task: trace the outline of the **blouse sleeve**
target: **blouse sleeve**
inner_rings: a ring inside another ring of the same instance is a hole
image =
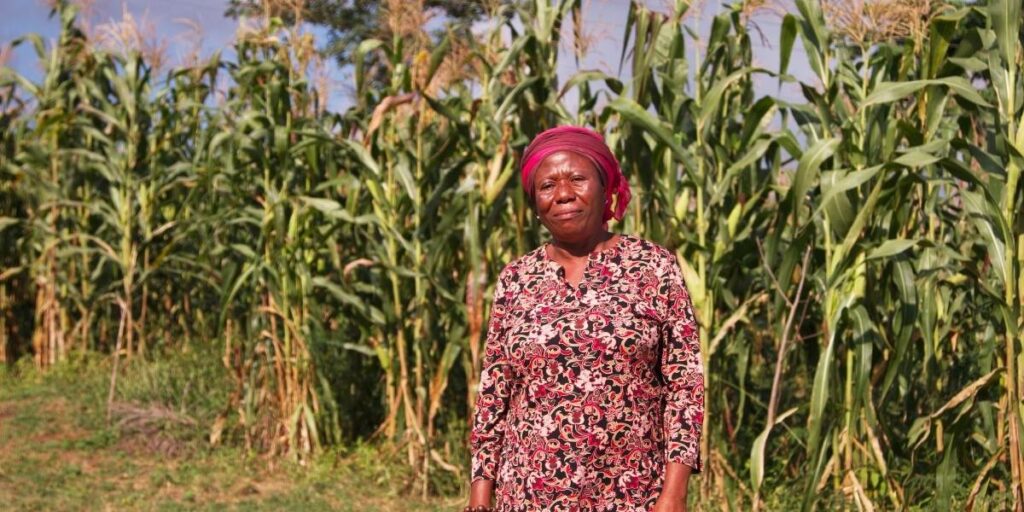
[[[505,332],[503,322],[509,301],[506,295],[506,272],[502,272],[495,289],[486,336],[482,367],[470,440],[472,456],[472,481],[483,479],[495,480],[506,424],[505,419],[511,393],[513,373],[507,357],[504,345]]]
[[[664,301],[664,321],[661,328],[661,351],[660,370],[666,386],[666,398],[663,422],[666,436],[666,461],[687,464],[697,474],[702,468],[700,449],[704,411],[704,379],[698,327],[687,288],[682,278],[676,258],[670,255],[666,263],[659,294]]]

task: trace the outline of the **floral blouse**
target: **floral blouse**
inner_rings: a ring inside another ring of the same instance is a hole
[[[498,278],[488,329],[481,378],[471,438],[473,480],[488,479],[496,481],[497,511],[646,511],[652,508],[661,491],[666,461],[681,462],[700,472],[700,441],[703,418],[703,371],[697,327],[690,300],[675,257],[660,245],[622,234],[611,247],[591,254],[581,281],[575,288],[564,277],[564,268],[548,257],[544,245],[506,266]]]

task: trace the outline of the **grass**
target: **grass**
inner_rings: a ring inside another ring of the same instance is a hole
[[[257,510],[338,510],[342,511],[393,510],[452,510],[462,501],[458,499],[421,500],[405,496],[400,486],[407,470],[397,463],[381,463],[388,458],[376,447],[361,445],[347,450],[321,453],[306,467],[250,455],[234,446],[211,447],[204,439],[209,427],[198,421],[195,427],[171,422],[140,432],[116,418],[108,425],[104,403],[107,366],[100,360],[85,359],[41,376],[26,366],[11,370],[0,370],[0,500],[6,510],[213,510],[234,509]],[[149,372],[156,377],[148,381],[153,391],[163,375],[181,372],[154,370],[152,365],[138,365],[128,372]],[[119,398],[145,399],[146,389],[133,388],[119,391]],[[175,409],[184,402],[187,416],[203,417],[207,415],[186,401],[175,401]]]
[[[145,435],[107,423],[104,402],[108,366],[99,358],[59,366],[43,375],[26,365],[13,371],[0,369],[0,502],[3,510],[220,510],[437,511],[458,509],[464,500],[460,497],[421,500],[404,494],[400,483],[409,481],[409,469],[377,447],[362,444],[344,451],[320,453],[306,468],[278,460],[273,468],[265,458],[249,455],[233,446],[210,447],[203,436],[206,428],[171,425]],[[181,376],[181,367],[189,365],[196,375],[205,375],[198,356],[129,367],[133,381],[145,384],[119,390],[119,397],[149,402],[161,397],[169,401],[177,392],[170,375]],[[766,510],[793,510],[799,508],[799,492],[791,488],[766,496]],[[196,398],[192,401],[172,400],[185,405],[189,416],[208,417],[210,412],[202,410],[205,399]],[[835,496],[823,503],[822,511],[844,508]],[[718,504],[706,504],[693,510],[719,510]],[[981,504],[978,510],[1000,510],[999,506]],[[909,506],[911,510],[931,510],[934,506]],[[150,378],[138,377],[144,371]]]

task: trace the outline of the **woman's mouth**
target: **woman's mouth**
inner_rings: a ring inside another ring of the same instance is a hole
[[[582,210],[570,210],[572,211],[559,212],[552,215],[553,218],[560,220],[564,220],[572,218],[577,216],[582,213]]]

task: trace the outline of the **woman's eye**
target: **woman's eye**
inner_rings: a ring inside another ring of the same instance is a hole
[[[586,180],[586,178],[582,176],[574,176],[573,179],[574,182],[581,182]]]

